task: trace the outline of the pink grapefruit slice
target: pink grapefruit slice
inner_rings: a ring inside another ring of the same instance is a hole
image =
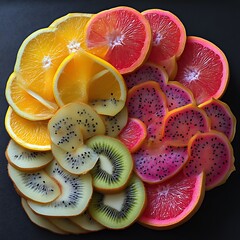
[[[142,121],[136,118],[129,118],[127,124],[122,130],[118,136],[119,140],[124,143],[131,153],[133,153],[137,151],[140,148],[144,141],[147,135],[147,131],[146,126]]]
[[[222,96],[227,86],[229,77],[229,67],[227,59],[224,53],[214,44],[209,41],[202,38],[193,36],[189,36],[187,39],[186,45],[183,53],[177,63],[178,65],[178,71],[175,80],[180,82],[191,90],[195,98],[197,103],[200,104],[212,98],[218,99]]]
[[[185,44],[186,40],[186,31],[184,26],[178,17],[171,12],[159,9],[150,9],[143,12],[142,11],[142,15],[148,20],[152,30],[152,47],[149,58],[148,60],[155,63],[160,64],[161,62],[171,58],[175,56],[177,59],[181,55],[184,49]]]
[[[190,177],[186,177],[182,171],[176,175],[168,180],[162,183],[156,184],[145,184],[145,187],[147,195],[147,205],[144,211],[139,220],[139,222],[147,227],[159,229],[168,229],[173,228],[185,222],[190,219],[193,215],[200,207],[204,197],[205,191],[205,176],[203,172],[197,175]]]
[[[148,55],[152,40],[151,29],[149,23],[141,13],[134,9],[129,7],[124,7],[123,6],[109,9],[95,14],[88,22],[85,29],[85,38],[86,50],[104,59],[114,66],[122,74],[134,71],[137,68],[143,63]]]

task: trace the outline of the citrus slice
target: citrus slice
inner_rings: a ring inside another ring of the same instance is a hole
[[[54,21],[49,27],[52,27],[56,28],[56,32],[55,30],[56,36],[60,39],[58,40],[63,42],[64,46],[66,46],[70,54],[77,51],[81,48],[84,41],[84,28],[86,24],[93,15],[94,14],[82,13],[70,13]]]
[[[200,207],[204,197],[205,189],[205,180],[203,172],[197,175],[190,177],[186,177],[182,171],[170,179],[162,183],[156,184],[145,184],[148,202],[144,212],[143,213],[138,221],[144,225],[151,228],[162,229],[167,229],[175,227],[187,221]]]
[[[22,84],[25,88],[30,90],[43,98],[49,101],[54,101],[52,86],[53,77],[58,67],[62,61],[68,54],[67,50],[60,41],[56,38],[55,28],[45,28],[36,31],[27,37],[23,42],[18,52],[16,61],[14,71],[21,74],[22,80]]]
[[[223,94],[225,90],[228,83],[229,75],[229,67],[227,59],[224,53],[214,44],[200,37],[191,36],[187,38],[186,46],[182,55],[178,61],[178,71],[175,80],[180,82],[191,90],[198,104],[202,103],[212,98],[220,98]]]
[[[92,53],[106,60],[119,70],[121,74],[127,73],[133,71],[142,64],[148,55],[152,40],[151,31],[148,21],[135,9],[128,7],[121,7],[117,7],[97,13],[90,19],[86,26],[86,41],[85,39],[86,48]]]
[[[171,12],[159,9],[150,9],[143,12],[142,11],[142,15],[148,20],[152,30],[152,49],[148,60],[154,63],[159,64],[163,61],[173,57],[175,55],[177,59],[181,55],[184,49],[185,44],[186,40],[186,31],[184,26],[178,17]]]
[[[15,72],[13,72],[10,76],[7,83],[5,92],[6,98],[9,104],[17,114],[24,118],[31,120],[43,120],[48,119],[52,117],[56,111],[58,107],[57,105],[44,99],[35,93],[34,93],[29,89],[25,88],[25,87],[22,83],[22,79],[20,75]]]
[[[31,121],[23,118],[18,115],[13,111],[11,107],[9,107],[6,114],[5,121],[5,126],[7,131],[11,138],[15,141],[20,145],[28,149],[35,150],[46,151],[51,149],[51,142],[47,127],[48,122],[47,120],[37,121]]]
[[[80,49],[77,53],[69,55],[62,63],[56,73],[53,86],[55,99],[59,106],[62,106],[68,103],[77,101],[89,104],[91,106],[100,114],[109,115],[114,116],[124,107],[127,93],[125,83],[123,78],[119,72],[107,62],[98,57],[86,52]]]

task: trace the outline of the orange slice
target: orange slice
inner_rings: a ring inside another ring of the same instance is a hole
[[[93,107],[99,114],[109,115],[114,116],[124,107],[126,99],[126,86],[123,78],[117,70],[107,62],[93,55],[82,50],[79,50],[78,52],[67,57],[62,63],[56,73],[53,86],[55,99],[59,106],[62,106],[68,103],[76,101],[86,103]]]
[[[10,76],[7,83],[5,92],[6,98],[9,104],[17,114],[24,118],[31,120],[43,120],[48,119],[52,117],[56,111],[58,107],[57,105],[44,99],[29,89],[25,88],[25,87],[22,83],[22,79],[20,75],[15,72],[13,72]]]
[[[88,51],[106,60],[119,70],[121,74],[132,72],[142,64],[145,60],[151,47],[152,37],[150,25],[143,15],[134,9],[129,7],[125,7],[117,7],[97,13],[90,19],[86,26],[86,38],[85,43]]]
[[[34,150],[46,151],[51,149],[51,142],[47,127],[48,122],[47,120],[43,121],[31,121],[23,118],[18,115],[13,111],[11,107],[9,107],[6,114],[5,121],[5,126],[8,133],[12,139],[22,146],[29,149]]]

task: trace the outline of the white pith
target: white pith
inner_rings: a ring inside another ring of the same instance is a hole
[[[71,40],[67,46],[69,51],[69,53],[73,53],[77,52],[80,48],[80,43],[75,40],[72,40],[72,42]]]
[[[200,71],[193,67],[189,67],[185,69],[184,74],[184,78],[187,82],[192,83],[190,82],[194,81],[198,80],[200,75]]]
[[[44,56],[42,62],[43,69],[49,69],[52,64],[52,60],[51,60],[50,56]]]

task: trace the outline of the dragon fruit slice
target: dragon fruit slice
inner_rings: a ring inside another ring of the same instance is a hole
[[[192,176],[204,171],[206,175],[206,189],[209,190],[224,183],[235,169],[234,164],[234,160],[233,149],[228,138],[222,133],[218,131],[213,130],[206,133],[197,133],[190,141],[188,146],[189,158],[188,162],[182,171],[188,176]]]
[[[233,140],[236,130],[236,119],[231,110],[229,106],[225,103],[219,100],[215,99],[212,99],[198,106],[206,112],[211,121],[211,129],[219,131],[225,134],[229,139],[231,141]]]
[[[181,170],[187,161],[188,157],[187,147],[183,147],[173,146],[170,145],[166,142],[162,142],[157,144],[150,144],[152,145],[147,144],[143,145],[140,150],[133,154],[133,158],[135,162],[135,171],[140,178],[145,182],[152,183],[157,183],[162,182],[170,178]]]
[[[168,76],[166,72],[163,67],[156,65],[152,63],[146,63],[137,70],[129,74],[124,75],[124,78],[126,82],[128,89],[130,89],[140,83],[148,81],[157,81],[162,89],[164,85],[165,86],[168,80]]]
[[[127,105],[128,109],[129,117],[133,118],[137,118],[141,120],[145,124],[147,128],[147,141],[155,141],[160,138],[161,140],[161,136],[163,124],[163,119],[167,112],[167,104],[165,95],[162,92],[158,83],[153,81],[148,81],[139,84],[130,89],[128,93]]]
[[[167,98],[168,108],[169,111],[177,108],[183,106],[187,105],[191,103],[195,103],[195,100],[191,91],[187,88],[183,86],[183,85],[176,81],[169,81],[162,89],[165,94]]]
[[[207,115],[204,111],[193,104],[191,104],[175,109],[169,112],[166,116],[164,121],[163,134],[164,141],[168,141],[177,146],[187,146],[190,139],[193,136],[198,132],[208,132],[210,129],[210,121]]]

